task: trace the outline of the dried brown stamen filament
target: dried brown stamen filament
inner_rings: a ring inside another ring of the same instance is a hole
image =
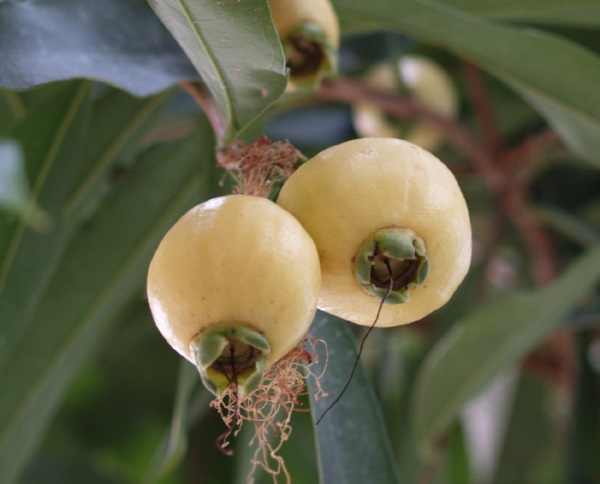
[[[374,320],[363,337],[349,377],[345,385],[340,393],[336,398],[326,409],[321,416],[316,422],[316,426],[320,423],[326,414],[336,405],[348,388],[354,376],[362,353],[365,342],[367,338],[376,325],[380,315],[382,308],[385,303],[385,301],[393,289],[394,284],[394,280],[391,268],[388,262],[387,267],[389,272],[388,283],[388,288],[386,293],[380,302],[376,316]]]

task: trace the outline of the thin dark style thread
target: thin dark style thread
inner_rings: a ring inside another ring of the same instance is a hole
[[[216,442],[218,447],[222,453],[228,456],[233,456],[234,452],[233,449],[227,449],[223,447],[223,443],[231,434],[238,424],[240,419],[239,414],[239,391],[234,358],[234,349],[230,344],[230,362],[232,370],[232,377],[229,381],[230,384],[234,383],[235,389],[235,396],[233,404],[234,419],[231,425],[228,425],[228,429],[218,437]]]
[[[362,339],[356,359],[349,378],[344,387],[338,396],[327,408],[318,420],[315,425],[318,425],[324,417],[337,403],[343,395],[351,382],[358,365],[363,349],[364,344],[371,331],[373,330],[378,320],[384,303],[391,292],[393,287],[394,280],[393,280],[391,268],[387,260],[386,263],[390,276],[390,283],[385,295],[384,296],[381,301],[375,318],[373,322]]]

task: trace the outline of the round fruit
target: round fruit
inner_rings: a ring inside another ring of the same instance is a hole
[[[204,384],[216,395],[221,395],[232,382],[236,383],[241,396],[246,394],[260,383],[263,371],[297,345],[306,333],[314,316],[320,285],[320,271],[318,255],[313,241],[299,223],[288,213],[267,199],[244,195],[231,195],[210,200],[191,209],[170,229],[161,242],[150,264],[147,282],[148,300],[156,325],[161,333],[173,348],[198,367]]]
[[[381,301],[386,299],[376,326],[395,326],[420,319],[448,301],[468,271],[471,254],[471,232],[467,206],[455,178],[447,167],[430,153],[407,141],[384,138],[364,138],[343,143],[325,150],[301,166],[285,183],[276,202],[297,218],[314,240],[320,255],[322,278],[319,308],[357,324],[372,325]]]
[[[400,58],[396,65],[385,63],[378,64],[372,67],[366,75],[364,81],[366,85],[380,92],[391,94],[404,92],[442,116],[449,118],[456,118],[458,111],[458,96],[451,78],[438,64],[424,57],[408,55]],[[353,121],[357,134],[362,137],[401,137],[428,150],[436,150],[444,140],[444,134],[438,129],[425,122],[418,122],[401,125],[398,121],[389,119],[381,108],[367,103],[359,103],[353,107]]]
[[[328,0],[269,0],[273,21],[285,51],[287,64],[290,74],[289,90],[312,85],[324,75],[335,72],[337,67],[337,53],[339,46],[339,25],[335,11]]]

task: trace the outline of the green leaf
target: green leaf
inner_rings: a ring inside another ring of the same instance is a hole
[[[600,392],[597,369],[593,367],[590,361],[594,352],[593,345],[597,344],[589,332],[578,336],[577,346],[578,352],[578,365],[579,371],[577,377],[574,407],[571,413],[571,429],[569,443],[568,466],[569,482],[595,482],[600,474],[600,462],[598,458],[600,451],[600,416],[598,412],[600,405]]]
[[[25,220],[26,224],[38,232],[45,232],[51,228],[52,221],[50,216],[30,201],[30,189],[25,172],[23,153],[20,145],[12,140],[0,140],[0,211],[3,210],[10,215],[17,215]]]
[[[357,369],[347,390],[339,401],[324,417],[316,428],[317,448],[320,471],[320,482],[345,484],[373,482],[382,483],[394,483],[399,481],[399,474],[384,423],[380,406],[363,365],[359,362]],[[319,312],[309,332],[313,336],[326,342],[329,354],[326,373],[319,381],[328,396],[311,400],[313,418],[316,422],[340,393],[348,380],[357,355],[357,348],[348,322]],[[316,361],[313,366],[316,375],[322,371],[325,361]],[[310,388],[313,395],[316,389],[313,380],[309,379]]]
[[[29,196],[29,187],[27,178],[25,174],[23,155],[22,149],[18,143],[12,140],[0,140],[0,208],[12,212],[21,212],[26,206]]]
[[[194,393],[200,386],[200,378],[197,369],[186,360],[181,358],[174,408],[171,427],[156,452],[144,478],[144,483],[153,483],[173,470],[182,460],[187,449],[187,433],[189,422],[191,400]],[[210,398],[208,392],[203,392],[206,401],[203,403],[208,407]]]
[[[2,136],[11,129],[13,125],[23,117],[25,113],[25,107],[19,94],[9,89],[0,89],[0,112],[3,114],[0,117],[0,136]]]
[[[535,206],[531,208],[531,213],[539,220],[542,225],[553,229],[562,235],[578,243],[585,248],[600,244],[600,234],[592,227],[586,224],[586,223],[567,211],[557,207],[547,206]]]
[[[380,398],[386,426],[396,456],[402,482],[416,482],[423,464],[417,448],[412,430],[410,410],[410,398],[417,371],[422,360],[426,353],[426,348],[430,345],[420,333],[410,326],[389,328],[374,331],[366,342],[364,351],[361,357],[370,370],[376,384],[377,392]]]
[[[0,466],[3,470],[3,483],[13,483],[42,436],[68,384],[96,347],[110,324],[123,308],[142,292],[149,261],[161,237],[169,226],[202,195],[202,187],[211,182],[213,158],[202,159],[198,149],[202,137],[193,135],[180,142],[148,153],[145,158],[113,192],[73,238],[63,256],[24,335],[13,347],[8,361],[0,370],[0,386],[3,390],[3,397],[0,401]]]
[[[151,3],[155,11],[183,48],[207,85],[227,123],[227,130],[222,143],[226,143],[247,127],[254,119],[280,97],[286,86],[284,54],[271,18],[267,0],[220,1],[210,0],[157,0]]]
[[[594,113],[580,108],[586,97],[595,108],[600,108],[600,103],[596,104],[595,93],[586,90],[591,87],[590,83],[593,77],[600,79],[600,57],[582,48],[578,51],[582,56],[576,56],[575,51],[572,59],[563,58],[555,59],[557,70],[563,70],[563,78],[572,79],[576,76],[582,75],[582,82],[578,92],[580,99],[576,100],[571,96],[548,98],[546,93],[540,90],[533,89],[517,80],[505,79],[509,84],[537,109],[574,153],[600,168],[600,158],[597,153],[600,148],[600,110]],[[565,89],[572,89],[576,87],[568,83],[561,83]],[[560,46],[548,46],[549,50],[555,48],[560,52]],[[564,72],[574,74],[566,77]],[[563,50],[562,55],[569,54]],[[564,99],[570,97],[574,99]]]
[[[547,410],[547,401],[549,389],[545,383],[521,374],[517,385],[508,423],[505,431],[492,483],[501,484],[513,482],[538,482],[533,476],[541,458],[548,452],[552,439],[551,424]]]
[[[122,170],[126,170],[132,159],[140,148],[140,144],[150,128],[154,126],[159,116],[163,112],[166,102],[171,98],[172,92],[166,91],[157,95],[141,99],[114,88],[107,88],[93,106],[93,115],[82,158],[74,169],[75,186],[64,205],[64,212],[70,216],[85,212],[86,208],[97,203],[110,183],[114,165],[119,166]]]
[[[27,2],[10,1],[0,2],[0,57],[2,64],[0,71],[0,86],[22,89],[53,81],[81,77],[99,79],[122,87],[138,95],[146,95],[158,92],[177,82],[196,78],[197,74],[182,51],[145,3],[135,0],[55,0],[51,1]]]
[[[457,420],[450,431],[447,446],[447,451],[445,463],[445,468],[446,482],[454,484],[461,484],[471,482],[469,459],[469,450],[466,442],[464,429],[461,422]]]
[[[530,28],[483,20],[433,0],[400,0],[393,2],[385,0],[374,0],[367,2],[356,0],[335,0],[334,4],[340,16],[371,22],[377,27],[386,28],[412,36],[426,43],[435,44],[475,63],[483,69],[498,77],[526,98],[547,120],[574,152],[596,166],[600,166],[600,91],[597,87],[600,76],[600,57],[582,46],[559,36]]]
[[[52,226],[41,234],[28,219],[12,219],[0,216],[0,234],[5,231],[7,237],[0,237],[0,317],[3,322],[0,331],[4,344],[0,349],[0,367],[11,351],[12,345],[25,331],[39,299],[82,216],[94,208],[106,192],[112,167],[126,149],[131,151],[154,118],[157,108],[167,95],[162,95],[141,100],[111,89],[95,106],[90,126],[89,118],[91,108],[89,100],[90,84],[86,82],[63,83],[57,91],[52,85],[53,95],[36,104],[11,135],[20,142],[24,149],[29,181],[33,191],[32,206],[40,206],[51,218]]]
[[[56,482],[63,484],[123,484],[123,481],[119,480],[115,477],[109,477],[102,475],[98,470],[87,467],[81,461],[76,458],[67,458],[44,453],[36,457],[31,465],[24,474],[22,481],[24,483],[31,483],[42,484]]]
[[[554,331],[567,315],[572,312],[600,278],[600,246],[595,246],[574,262],[562,276],[545,289],[514,294],[488,304],[471,313],[438,342],[426,359],[419,374],[412,404],[415,432],[420,443],[425,447],[432,445],[445,430],[466,402],[485,386],[494,376],[515,363]]]
[[[71,225],[62,215],[62,209],[73,181],[73,170],[79,160],[85,128],[88,122],[90,86],[89,82],[71,82],[61,86],[54,96],[38,104],[28,111],[27,115],[10,135],[23,147],[28,182],[31,188],[30,203],[43,209],[52,219],[52,226],[46,233],[34,232],[26,218],[11,218],[0,214],[0,269],[0,339],[4,343],[0,348],[0,369],[8,356],[14,344],[27,328],[28,322],[68,241]]]
[[[474,15],[489,18],[511,21],[558,25],[569,25],[581,27],[595,27],[600,26],[600,2],[595,0],[465,0],[442,0],[444,3]]]

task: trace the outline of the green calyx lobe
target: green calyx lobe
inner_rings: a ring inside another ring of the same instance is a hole
[[[282,39],[286,60],[286,65],[289,69],[290,76],[295,83],[309,87],[317,82],[321,75],[333,73],[337,70],[337,53],[331,41],[325,34],[321,27],[315,24],[303,24]]]
[[[367,238],[361,245],[357,252],[355,259],[355,277],[357,281],[365,291],[381,300],[385,299],[385,303],[394,304],[404,303],[410,301],[410,290],[422,283],[427,276],[429,264],[423,240],[411,229],[396,227],[387,227],[379,230]]]
[[[242,397],[248,394],[258,387],[262,379],[271,350],[268,341],[257,331],[242,324],[215,325],[200,334],[191,342],[191,349],[195,357],[197,366],[203,383],[207,389],[217,396],[221,396],[231,384],[236,385],[238,396]]]

